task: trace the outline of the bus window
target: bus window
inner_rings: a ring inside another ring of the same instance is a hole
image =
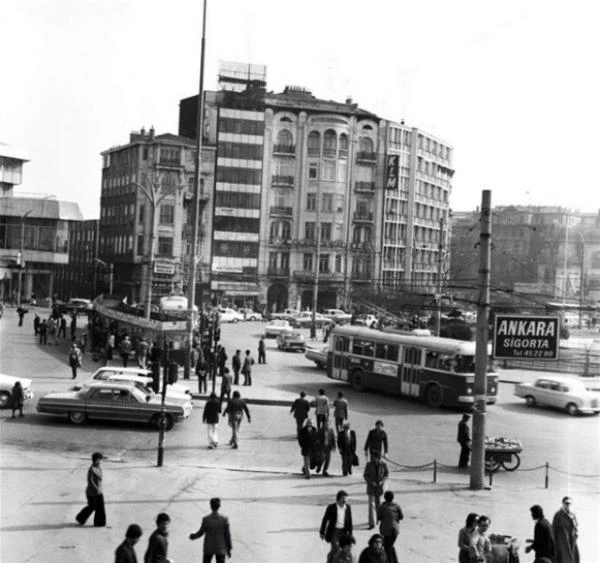
[[[445,371],[452,371],[452,367],[456,367],[456,362],[455,362],[453,357],[445,354],[440,354],[439,360],[438,363],[439,367]]]
[[[372,357],[374,352],[374,344],[372,341],[362,340],[354,340],[353,345],[352,353],[358,355]]]
[[[343,352],[347,352],[349,349],[349,338],[341,336],[337,336],[336,338],[335,345],[335,350],[338,351]]]
[[[430,368],[437,369],[438,367],[438,353],[434,351],[428,350],[426,352],[425,362],[425,366]]]
[[[455,358],[455,363],[454,370],[458,373],[474,373],[475,367],[474,360],[474,356],[457,355]]]
[[[387,348],[387,352],[386,359],[388,360],[397,362],[398,361],[399,351],[399,346],[397,345],[388,345]]]
[[[421,361],[421,350],[417,348],[408,347],[404,349],[404,363],[414,365],[420,365]]]

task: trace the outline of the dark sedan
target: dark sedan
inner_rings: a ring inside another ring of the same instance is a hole
[[[59,414],[66,415],[69,421],[75,424],[82,424],[88,419],[109,420],[146,423],[158,428],[161,422],[161,402],[160,397],[146,394],[131,383],[115,382],[94,382],[78,391],[72,391],[48,394],[39,399],[37,409],[39,413]],[[191,411],[191,405],[183,403],[177,404],[166,401],[165,405],[166,419],[166,428],[171,429],[175,423],[188,417]]]

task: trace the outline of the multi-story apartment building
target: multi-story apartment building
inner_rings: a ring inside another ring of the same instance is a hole
[[[9,147],[0,144],[0,301],[15,300],[20,287],[22,300],[27,301],[34,297],[38,299],[54,296],[56,272],[59,265],[67,264],[69,247],[69,226],[71,222],[83,220],[82,214],[77,204],[71,202],[59,201],[52,196],[32,195],[19,195],[14,192],[14,187],[22,182],[22,166],[27,160],[19,156]]]
[[[249,299],[266,305],[269,310],[290,307],[312,307],[314,287],[318,283],[318,308],[348,305],[354,296],[381,289],[408,290],[411,282],[415,291],[432,291],[437,285],[439,242],[439,227],[446,234],[451,168],[451,147],[416,129],[388,122],[348,100],[342,103],[317,98],[304,88],[288,87],[281,93],[266,92],[266,75],[259,66],[246,69],[233,65],[222,69],[220,76],[222,91],[205,93],[205,135],[215,143],[217,155],[212,262],[212,290],[219,296],[241,304]],[[196,96],[180,101],[180,133],[195,136]]]
[[[174,290],[185,292],[190,261],[192,204],[195,185],[195,140],[171,134],[156,135],[152,127],[148,132],[143,129],[138,133],[132,133],[128,144],[114,147],[102,153],[103,161],[98,257],[114,271],[114,292],[126,295],[131,302],[144,302],[150,282],[152,286],[152,294],[155,299]],[[206,147],[202,150],[201,187],[201,201],[206,202],[208,192],[203,191],[203,185],[213,185],[214,148]],[[198,250],[200,258],[197,281],[197,295],[201,296],[207,279],[208,267],[209,243],[200,233]]]
[[[541,206],[501,206],[493,209],[492,218],[492,286],[503,294],[530,296],[540,302],[556,300],[565,301],[582,299],[592,303],[600,300],[600,214],[582,213],[561,207]],[[478,277],[478,228],[479,212],[455,212],[453,216],[451,251],[451,287],[454,293],[466,292],[475,293]]]

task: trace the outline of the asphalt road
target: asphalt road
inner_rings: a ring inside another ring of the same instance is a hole
[[[223,496],[236,524],[234,561],[310,561],[327,553],[315,532],[323,509],[341,486],[349,491],[356,513],[358,545],[364,545],[367,539],[364,485],[360,475],[342,479],[338,455],[333,457],[331,478],[306,481],[299,476],[300,461],[293,420],[286,407],[251,405],[253,423],[242,425],[240,449],[235,451],[223,446],[214,451],[206,449],[206,431],[201,421],[202,401],[189,418],[166,435],[165,468],[155,470],[157,433],[146,427],[94,422],[79,427],[67,423],[64,418],[35,413],[35,400],[26,404],[24,419],[11,420],[9,411],[0,412],[0,430],[2,437],[2,556],[6,561],[83,561],[91,546],[107,560],[133,515],[149,533],[153,513],[165,509],[177,515],[178,522],[173,527],[173,555],[178,563],[200,554],[200,546],[184,540],[195,529],[211,495]],[[492,516],[494,531],[530,537],[532,527],[527,508],[538,501],[551,513],[566,493],[575,497],[582,528],[581,546],[591,562],[600,551],[595,533],[599,519],[598,500],[600,480],[590,476],[600,474],[599,417],[570,417],[561,412],[527,408],[522,400],[512,396],[512,385],[501,384],[498,404],[488,407],[486,434],[519,438],[523,443],[522,468],[533,471],[500,472],[495,475],[492,492],[473,493],[465,489],[469,476],[457,470],[456,426],[461,412],[449,410],[433,410],[419,403],[372,392],[360,393],[343,384],[330,380],[301,354],[275,350],[275,340],[267,340],[267,366],[255,366],[253,377],[265,395],[292,398],[302,389],[312,396],[322,386],[330,398],[343,389],[350,403],[350,417],[361,447],[376,418],[383,418],[390,440],[390,459],[399,465],[418,466],[436,459],[440,465],[437,485],[431,485],[431,468],[405,470],[392,463],[390,486],[400,496],[407,518],[398,550],[402,560],[413,563],[455,561],[455,535],[466,513],[475,508]],[[64,390],[72,384],[66,360],[66,345],[40,347],[33,340],[30,314],[20,329],[8,314],[0,323],[0,372],[26,374],[33,378],[36,397],[53,390]],[[109,485],[111,529],[107,538],[87,529],[75,534],[70,529],[72,517],[83,500],[81,482],[91,451],[104,451],[110,458],[105,464]],[[222,327],[223,342],[231,356],[237,347],[254,353],[263,325],[255,322]],[[97,366],[87,354],[80,379],[85,379]],[[46,542],[54,555],[44,557],[29,544]],[[550,462],[550,488],[545,491],[542,464]],[[230,438],[227,425],[220,424],[221,444]],[[6,559],[7,550],[23,549],[23,556]],[[37,464],[51,470],[40,473]],[[138,556],[146,549],[144,538]]]

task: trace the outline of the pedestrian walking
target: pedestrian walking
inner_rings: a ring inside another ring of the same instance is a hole
[[[379,458],[387,456],[388,450],[388,445],[387,434],[383,429],[384,425],[381,420],[377,420],[374,428],[369,431],[364,448],[365,456],[372,457],[375,452],[379,453]]]
[[[553,519],[552,526],[556,550],[556,559],[555,563],[580,563],[580,557],[577,543],[578,537],[578,524],[576,516],[572,509],[572,499],[566,495],[562,500],[562,506],[555,514]]]
[[[379,530],[384,540],[384,548],[389,563],[398,563],[397,554],[394,547],[394,544],[399,534],[399,523],[404,517],[400,506],[394,502],[394,493],[388,490],[384,494],[384,501],[379,508],[377,517],[380,523]]]
[[[234,375],[233,384],[238,386],[239,382],[239,376],[242,365],[241,350],[237,350],[232,358],[232,368]]]
[[[251,416],[247,404],[241,397],[239,391],[234,391],[232,398],[228,403],[227,406],[223,412],[223,416],[228,415],[228,420],[232,430],[232,435],[229,443],[234,449],[238,449],[238,436],[240,425],[242,421],[244,412],[246,413],[248,423],[251,423]]]
[[[478,515],[475,513],[469,513],[466,519],[465,526],[459,530],[458,539],[459,554],[458,559],[459,563],[475,563],[477,559],[477,553],[474,545],[473,538],[477,527],[478,519]]]
[[[389,563],[384,548],[384,537],[380,534],[377,533],[372,535],[368,542],[368,546],[361,552],[358,563]]]
[[[224,563],[226,556],[230,559],[232,550],[232,545],[229,521],[227,517],[219,513],[222,501],[218,498],[211,498],[210,503],[211,513],[203,518],[201,525],[198,531],[189,535],[189,540],[194,540],[204,536],[203,555],[203,563],[211,563],[214,555],[216,563]]]
[[[291,407],[290,411],[293,415],[296,421],[296,434],[298,438],[305,421],[308,417],[309,412],[311,407],[309,401],[305,398],[307,394],[303,391],[300,392],[300,397],[294,400]]]
[[[318,395],[315,399],[315,407],[317,430],[321,428],[325,420],[329,418],[329,401],[325,393],[325,390],[321,388],[318,392]]]
[[[58,328],[58,324],[56,318],[50,317],[48,320],[48,333],[50,345],[57,345],[57,341],[56,337]]]
[[[208,400],[205,405],[202,419],[207,425],[209,450],[218,447],[218,428],[219,416],[221,412],[221,404],[214,392],[213,391],[210,395]]]
[[[462,418],[458,425],[457,440],[461,447],[458,468],[467,468],[469,464],[469,460],[471,448],[471,443],[470,430],[468,424],[470,417],[468,414],[463,414]]]
[[[46,345],[47,343],[47,335],[48,327],[46,319],[43,319],[40,324],[38,329],[39,335],[39,341],[40,345]]]
[[[219,397],[220,404],[223,404],[225,397],[229,403],[231,397],[232,383],[233,380],[229,368],[225,367],[223,373],[221,380],[220,399]]]
[[[121,341],[119,346],[121,358],[122,358],[123,367],[127,367],[128,362],[130,354],[132,350],[132,344],[130,339],[128,335],[125,335]]]
[[[243,385],[247,385],[252,386],[252,367],[255,363],[253,357],[252,359],[250,350],[246,350],[245,355],[242,366],[241,372],[244,377],[244,381]]]
[[[490,518],[484,515],[480,515],[477,521],[477,528],[473,534],[472,539],[477,555],[477,562],[487,562],[491,563],[492,555],[492,551],[491,542],[488,535],[491,522]]]
[[[336,398],[333,402],[333,416],[334,416],[336,432],[338,433],[342,431],[344,422],[348,419],[348,403],[344,396],[343,391],[339,391]]]
[[[367,485],[368,507],[368,515],[369,529],[373,529],[376,523],[381,501],[381,496],[383,495],[385,482],[387,480],[389,473],[387,465],[381,459],[379,454],[376,450],[371,453],[371,458],[367,463],[364,470],[363,477]]]
[[[113,351],[115,347],[116,343],[116,337],[113,331],[110,331],[110,332],[107,339],[107,359],[112,361],[113,357]]]
[[[311,475],[310,471],[311,469],[311,464],[314,468],[314,463],[313,461],[315,453],[317,434],[317,432],[312,423],[311,419],[307,419],[305,424],[301,430],[299,435],[298,440],[300,446],[303,463],[301,470],[306,479],[310,479]]]
[[[137,366],[141,368],[146,370],[148,357],[149,349],[149,344],[143,335],[137,344],[136,353]]]
[[[11,392],[11,399],[12,417],[14,420],[17,409],[21,415],[18,416],[23,417],[24,392],[20,381],[16,381],[13,386]]]
[[[77,372],[78,368],[82,366],[82,355],[80,350],[74,341],[69,352],[68,361],[72,371],[72,379],[75,379],[77,376]]]
[[[532,519],[536,521],[534,528],[534,540],[526,540],[530,545],[526,546],[524,552],[528,553],[533,550],[535,553],[535,559],[534,563],[540,563],[541,558],[546,557],[553,561],[555,556],[555,545],[551,523],[544,517],[543,508],[539,505],[535,505],[530,508]]]
[[[102,527],[106,525],[106,519],[103,490],[103,475],[100,463],[104,457],[102,453],[95,451],[92,455],[92,465],[89,467],[87,475],[87,485],[86,489],[87,505],[76,515],[76,521],[83,526],[92,513],[94,513],[94,518],[93,523],[95,527]]]
[[[38,314],[36,312],[33,320],[34,336],[37,336],[39,332],[39,328],[41,320]]]
[[[158,513],[156,520],[156,529],[149,538],[147,549],[144,556],[144,563],[169,563],[171,560],[167,557],[168,553],[168,529],[171,521],[169,515],[165,513]]]
[[[226,353],[226,350],[224,346],[220,346],[218,349],[218,361],[219,377],[223,377],[226,368],[226,364],[228,357]]]
[[[258,364],[266,364],[266,349],[264,337],[261,337],[258,344]]]
[[[70,336],[71,340],[74,340],[76,336],[77,320],[77,315],[78,314],[74,313],[71,315],[70,328]]]
[[[18,315],[18,320],[19,318],[18,325],[19,327],[23,326],[23,323],[24,315],[28,313],[28,310],[24,308],[21,306],[19,306],[16,311]]]
[[[356,556],[352,552],[352,547],[355,543],[355,539],[351,536],[344,533],[339,536],[339,550],[333,558],[332,557],[331,563],[357,563]]]
[[[338,446],[338,450],[341,456],[342,462],[342,470],[344,477],[352,473],[352,468],[354,465],[358,465],[358,459],[356,455],[356,434],[350,427],[350,423],[346,422],[342,431],[338,435],[337,442]]]
[[[317,431],[316,442],[316,472],[318,473],[322,470],[322,475],[326,477],[330,476],[328,470],[331,459],[331,452],[336,449],[336,438],[333,429],[330,428],[328,419],[325,419],[321,428]]]
[[[136,524],[130,524],[126,530],[125,539],[117,548],[115,552],[115,563],[137,563],[137,558],[134,547],[138,542],[143,533],[141,527]]]
[[[57,335],[59,337],[66,338],[66,323],[67,325],[66,319],[63,314],[61,314],[59,320],[59,327]]]
[[[328,505],[323,516],[319,532],[320,538],[329,543],[331,547],[327,557],[328,563],[332,562],[337,553],[340,551],[340,540],[342,535],[352,536],[353,528],[351,506],[347,503],[348,493],[344,490],[339,490],[336,495],[336,502]]]
[[[198,392],[204,395],[207,391],[208,364],[202,354],[197,361],[195,367],[195,372],[198,379]]]

